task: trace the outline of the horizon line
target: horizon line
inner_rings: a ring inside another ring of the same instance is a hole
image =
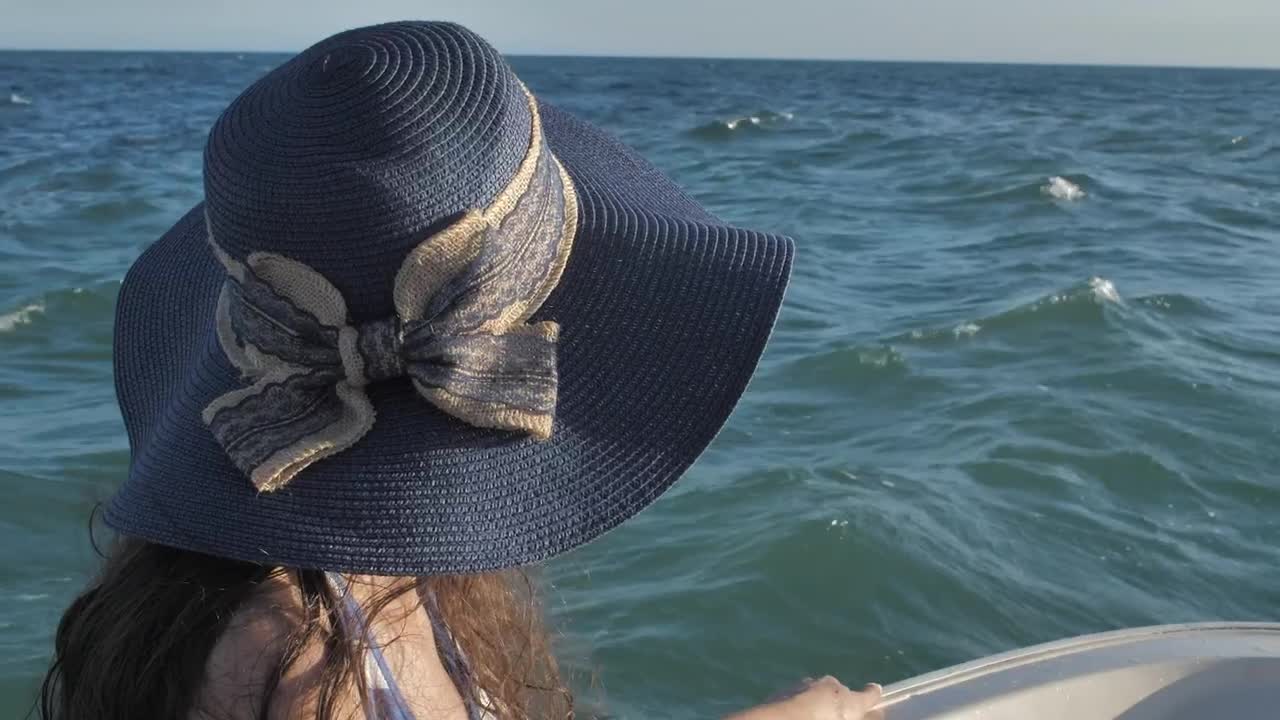
[[[969,65],[1061,67],[1199,70],[1280,71],[1280,63],[1273,65],[1236,65],[1124,61],[984,59],[913,58],[835,57],[703,55],[671,55],[577,53],[557,51],[514,51],[501,53],[506,57],[521,58],[621,60],[767,62],[826,63]],[[234,55],[294,55],[302,51],[292,50],[179,49],[150,48],[144,49],[116,48],[45,48],[0,46],[0,53],[51,53]]]

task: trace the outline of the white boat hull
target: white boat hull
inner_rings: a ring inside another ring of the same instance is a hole
[[[1280,720],[1280,624],[1217,623],[1150,627],[1084,636],[989,657],[894,684],[886,689],[881,709],[886,720]]]

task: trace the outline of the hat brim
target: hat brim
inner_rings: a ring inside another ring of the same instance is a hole
[[[470,573],[531,564],[583,545],[647,507],[686,471],[724,425],[758,363],[783,298],[793,256],[791,239],[720,225],[654,168],[596,129],[547,103],[541,103],[547,139],[579,190],[579,234],[561,282],[534,319],[553,319],[561,325],[559,397],[552,438],[545,441],[467,426],[426,404],[403,380],[368,387],[378,417],[373,429],[354,448],[310,466],[281,491],[260,494],[226,457],[200,418],[210,400],[243,384],[217,344],[212,313],[225,273],[208,249],[199,206],[143,254],[128,274],[119,296],[115,340],[116,385],[133,452],[129,477],[107,507],[105,521],[124,534],[179,548],[261,564],[386,575],[424,575]]]

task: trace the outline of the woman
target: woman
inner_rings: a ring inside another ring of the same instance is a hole
[[[557,669],[531,582],[517,570],[584,544],[638,512],[671,486],[711,441],[744,389],[772,328],[791,267],[790,239],[726,227],[614,139],[531,95],[491,47],[461,27],[433,23],[401,23],[349,31],[319,43],[258,81],[230,105],[211,130],[204,161],[205,200],[138,259],[120,290],[115,342],[116,385],[133,453],[128,479],[106,508],[105,520],[122,537],[96,583],[65,613],[43,695],[43,718],[540,718],[573,716],[572,699]],[[878,686],[857,694],[826,678],[739,718],[860,718],[879,698]]]

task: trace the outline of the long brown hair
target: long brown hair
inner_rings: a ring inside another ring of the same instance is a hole
[[[256,705],[259,718],[266,718],[276,686],[307,648],[320,647],[323,655],[318,669],[317,720],[338,720],[339,701],[353,689],[364,697],[363,656],[367,646],[346,635],[338,619],[338,600],[321,572],[264,567],[122,538],[106,560],[100,576],[65,612],[55,636],[55,658],[40,691],[41,720],[137,720],[141,718],[188,718],[197,707],[210,655],[232,618],[267,582],[284,579],[295,583],[302,597],[301,610],[281,657]],[[559,674],[532,580],[523,571],[498,574],[405,578],[367,602],[362,609],[370,620],[409,591],[433,599],[442,620],[467,659],[467,678],[453,677],[461,693],[502,719],[574,718],[573,699]]]

